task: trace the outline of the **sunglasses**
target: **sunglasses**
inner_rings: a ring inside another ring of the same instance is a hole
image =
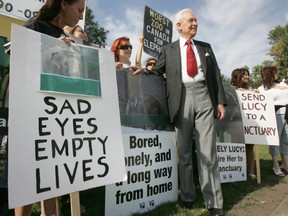
[[[146,66],[156,66],[156,63],[152,62],[149,63],[148,62]]]
[[[130,49],[128,48],[133,49],[132,45],[126,45],[128,44],[121,46],[120,45],[119,49],[126,50]]]

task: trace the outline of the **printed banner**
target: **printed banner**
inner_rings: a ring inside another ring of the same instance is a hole
[[[235,88],[230,85],[224,85],[224,89],[226,98],[225,117],[222,121],[216,121],[217,149],[217,158],[219,166],[220,181],[223,183],[242,181],[247,180],[246,167],[246,151],[244,142],[243,125],[241,113]]]
[[[276,117],[273,98],[269,93],[255,93],[251,91],[236,91],[238,98],[240,106],[241,113],[243,121],[243,128],[245,143],[255,144],[274,145],[279,145],[279,138],[277,126]]]
[[[143,28],[144,42],[144,49],[143,49],[145,53],[152,56],[157,57],[160,52],[160,51],[163,46],[172,42],[173,25],[171,20],[170,20],[161,14],[152,9],[147,6],[145,6],[144,13],[144,24]]]
[[[246,142],[244,140],[243,125],[241,113],[235,88],[230,85],[225,85],[224,83],[224,89],[226,98],[226,102],[227,106],[225,108],[225,117],[224,119],[220,121],[216,121],[216,126],[217,142],[226,143],[242,143]]]
[[[116,78],[113,55],[110,51],[74,44],[70,47],[63,42],[16,25],[13,25],[12,37],[13,45],[11,52],[9,114],[9,207],[12,208],[32,203],[49,198],[104,185],[126,180],[126,172],[118,100]],[[49,84],[43,92],[43,75],[47,75],[65,79],[63,88],[53,89]],[[79,50],[79,62],[75,65],[66,67],[65,64],[75,57],[69,52],[73,52]],[[58,55],[56,59],[50,58],[53,54],[47,49],[43,49],[45,43],[50,44]],[[86,90],[79,92],[78,86],[76,87],[73,79],[77,79]],[[43,68],[48,65],[52,66],[50,72]],[[97,85],[90,86],[90,82],[97,81]],[[69,53],[62,57],[62,51]],[[47,50],[49,58],[45,59]],[[61,53],[57,47],[61,47]],[[57,62],[59,67],[57,72]]]
[[[42,58],[40,90],[51,92],[55,92],[71,94],[90,95],[101,97],[101,87],[99,67],[99,54],[97,49],[87,49],[86,47],[76,46],[67,46],[66,44],[59,40],[55,42],[55,38],[47,37],[44,34],[41,39],[41,52]]]
[[[127,170],[127,180],[122,182],[106,186],[105,215],[130,215],[133,213],[142,213],[150,210],[166,202],[173,202],[177,200],[178,196],[178,184],[177,163],[175,133],[173,132],[161,131],[151,131],[138,129],[124,128],[123,135],[125,154],[125,162]]]
[[[219,166],[219,170],[220,178],[221,183],[226,183],[230,182],[243,181],[247,180],[246,163],[246,155],[245,144],[238,143],[216,143],[217,145],[217,158]]]
[[[20,0],[22,1],[16,0],[1,0],[0,3],[0,14],[1,14],[15,18],[22,20],[27,20],[33,16],[34,15],[36,11],[38,11],[45,2],[45,0]]]
[[[129,69],[124,69],[124,70],[116,72],[117,80],[118,95],[121,118],[121,125],[123,126],[146,129],[165,130],[174,130],[169,118],[167,105],[165,88],[166,82],[165,78],[158,76],[152,75],[140,74],[136,76],[131,76],[132,71],[127,70]]]

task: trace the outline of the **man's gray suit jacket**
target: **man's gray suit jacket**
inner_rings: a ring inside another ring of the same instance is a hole
[[[180,104],[181,97],[183,84],[182,80],[181,69],[181,62],[180,45],[179,40],[174,42],[163,47],[159,55],[156,67],[157,72],[162,74],[166,73],[167,80],[167,84],[166,88],[169,113],[171,122],[175,121],[177,117]],[[196,46],[199,54],[203,72],[211,101],[213,106],[216,118],[217,110],[217,105],[220,104],[226,105],[226,100],[219,68],[214,54],[210,44],[201,41],[193,40]]]

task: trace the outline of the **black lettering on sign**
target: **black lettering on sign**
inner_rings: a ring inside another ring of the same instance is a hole
[[[0,0],[0,9],[4,8],[6,12],[11,12],[13,9],[13,5],[10,3],[6,3],[2,0]]]

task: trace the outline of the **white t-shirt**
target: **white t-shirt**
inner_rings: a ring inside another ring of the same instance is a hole
[[[272,96],[274,100],[274,105],[284,105],[288,104],[288,89],[283,89],[273,88],[266,90],[265,90],[263,85],[258,88],[258,90],[261,92],[266,92],[264,91],[271,93]],[[280,111],[276,113],[284,113],[285,111],[285,107],[284,107],[278,110]],[[279,85],[283,86],[287,85],[283,83],[279,83]]]

